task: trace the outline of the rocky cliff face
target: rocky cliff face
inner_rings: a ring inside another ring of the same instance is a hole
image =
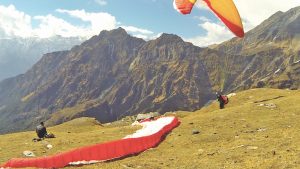
[[[204,105],[212,96],[211,85],[203,63],[200,59],[202,49],[184,41],[179,37],[175,35],[164,34],[157,39],[148,42],[128,35],[124,29],[120,28],[112,31],[105,31],[80,45],[73,48],[69,51],[56,52],[47,54],[27,72],[14,78],[4,80],[0,85],[1,123],[7,126],[0,131],[6,133],[6,129],[15,130],[29,128],[39,121],[49,119],[49,123],[55,124],[81,116],[93,116],[102,122],[109,122],[128,115],[151,111],[158,111],[162,113],[174,110],[194,110]]]
[[[141,112],[157,111],[162,112],[170,111],[178,109],[185,110],[193,110],[203,105],[211,96],[211,87],[208,78],[207,72],[204,68],[202,62],[198,59],[201,49],[183,41],[179,36],[164,34],[162,36],[155,40],[143,44],[136,54],[136,55],[126,66],[125,73],[116,73],[122,76],[114,80],[109,92],[105,93],[102,99],[106,100],[97,106],[105,115],[98,114],[104,118],[116,119],[126,115],[132,115]],[[105,112],[103,107],[109,107]],[[87,112],[92,113],[96,114],[96,112]],[[120,112],[118,113],[111,113],[113,112]]]

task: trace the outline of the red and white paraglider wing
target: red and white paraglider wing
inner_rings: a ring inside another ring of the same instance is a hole
[[[165,135],[175,128],[180,124],[178,118],[174,117],[162,117],[156,120],[147,122],[143,122],[143,128],[139,130],[135,133],[131,135],[126,136],[125,138],[108,142],[83,147],[72,150],[55,155],[35,158],[15,158],[10,160],[1,166],[0,164],[0,169],[5,168],[25,168],[29,167],[44,168],[61,168],[70,165],[77,165],[88,164],[115,159],[122,157],[126,157],[130,155],[134,155],[142,152],[150,148],[156,147],[159,143],[163,141]]]

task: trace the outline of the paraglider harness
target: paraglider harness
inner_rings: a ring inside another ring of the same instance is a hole
[[[224,104],[228,104],[229,100],[229,98],[225,95],[221,95],[220,98],[220,100],[221,98]]]

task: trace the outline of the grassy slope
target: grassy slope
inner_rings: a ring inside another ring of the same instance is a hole
[[[193,113],[185,112],[176,112],[182,123],[178,128],[174,129],[160,145],[156,148],[149,150],[138,155],[119,160],[80,167],[89,169],[96,168],[186,168],[280,168],[297,168],[300,164],[300,91],[296,91],[269,89],[255,89],[239,93],[230,99],[230,103],[223,110],[219,110],[216,102],[209,106]],[[34,132],[19,133],[0,136],[0,163],[4,162],[10,158],[15,157],[21,157],[24,150],[32,150],[36,155],[41,156],[53,154],[71,149],[77,147],[112,140],[119,139],[137,129],[121,123],[101,126],[92,119],[82,118],[48,129],[48,130],[56,134],[57,138],[35,143],[30,140],[35,136]],[[267,103],[274,103],[277,107],[273,109],[257,105]],[[50,150],[45,149],[47,142],[51,143],[54,148]],[[192,135],[193,128],[199,130],[200,134],[196,135]]]

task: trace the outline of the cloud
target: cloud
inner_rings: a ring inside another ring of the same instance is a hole
[[[103,6],[107,5],[107,1],[105,0],[94,0],[95,2],[101,6]]]
[[[210,22],[212,21],[208,18],[204,16],[195,16],[195,19],[197,19],[201,21],[202,22]]]
[[[117,24],[116,18],[110,14],[108,13],[101,12],[97,13],[91,13],[87,12],[84,10],[73,10],[57,9],[56,11],[58,12],[67,14],[73,17],[77,18],[90,24],[90,29],[89,34],[93,34],[94,35],[99,33],[100,31],[105,30],[110,30],[116,28]]]
[[[146,40],[151,39],[156,36],[155,33],[147,29],[135,27],[136,26],[129,26],[125,24],[120,24],[114,16],[108,13],[102,12],[95,13],[82,10],[75,10],[57,9],[57,12],[76,18],[82,21],[81,25],[74,25],[63,19],[55,16],[55,13],[42,16],[31,16],[23,12],[16,9],[13,5],[5,6],[0,6],[0,38],[15,37],[13,36],[24,37],[36,36],[43,37],[48,37],[56,35],[67,36],[82,36],[87,37],[99,34],[100,31],[114,29],[121,25],[126,31],[134,36],[140,37],[146,39]],[[274,13],[278,11],[286,11],[291,8],[300,5],[300,0],[254,0],[250,1],[240,0],[234,0],[242,18],[245,29],[247,31],[253,28],[269,17]],[[233,36],[223,24],[209,19],[203,15],[195,17],[197,23],[198,21],[200,26],[206,33],[203,35],[197,36],[193,38],[184,38],[197,45],[204,46],[215,43],[219,43],[229,39]],[[197,1],[196,7],[201,10],[205,10],[203,13],[208,12],[208,8],[204,1]],[[94,0],[103,5],[107,4],[107,0]],[[32,22],[34,20],[38,21],[38,24],[33,29]]]
[[[33,18],[40,21],[38,28],[33,29],[33,34],[41,38],[47,38],[52,36],[59,35],[65,37],[84,36],[82,37],[86,36],[86,31],[88,31],[88,28],[80,28],[73,25],[69,23],[62,19],[56,17],[49,14],[50,15],[44,16],[36,16]]]
[[[142,34],[136,34],[132,36],[143,39],[148,39],[150,38],[146,35]]]
[[[201,46],[207,46],[213,44],[220,43],[233,37],[233,34],[224,26],[217,23],[207,22],[205,22],[198,25],[206,31],[206,34],[202,36],[197,36],[193,38],[191,38],[185,39],[185,40],[194,44],[194,45]]]
[[[277,1],[271,0],[253,0],[249,1],[241,0],[234,0],[234,2],[244,22],[247,22],[246,25],[248,24],[248,30],[260,24],[261,22],[270,17],[270,16],[278,11],[280,11],[284,12],[294,7],[299,6],[300,6],[300,1],[298,0],[275,0]],[[195,5],[195,6],[201,10],[208,10],[210,11],[207,5],[204,1],[197,1]]]
[[[121,23],[117,22],[116,18],[108,13],[89,13],[84,10],[73,10],[57,9],[56,11],[58,12],[67,14],[71,16],[82,20],[91,24],[91,30],[89,30],[91,34],[92,35],[97,34],[101,31],[104,30],[108,30],[115,29]],[[149,39],[153,32],[149,30],[132,26],[121,25],[126,31],[134,36],[145,39]]]
[[[195,7],[200,9],[207,10],[209,9],[206,3],[207,2],[205,2],[201,0],[197,1],[196,0]]]
[[[87,12],[84,10],[75,10],[57,9],[56,12],[62,13],[78,19],[82,21],[82,25],[74,25],[61,18],[55,16],[50,14],[43,16],[31,16],[22,12],[17,10],[14,6],[15,5],[3,6],[0,5],[0,38],[21,37],[30,37],[34,36],[42,38],[47,38],[52,36],[59,35],[65,37],[74,37],[78,36],[83,37],[90,37],[98,34],[103,30],[111,30],[116,28],[120,25],[129,33],[134,36],[142,38],[146,40],[150,39],[154,36],[152,31],[146,29],[140,28],[133,26],[122,25],[118,22],[114,16],[108,13],[101,12],[97,13]],[[33,28],[32,25],[32,20],[38,21],[37,26]]]
[[[37,36],[45,38],[56,35],[60,35],[64,37],[76,37],[74,36],[89,37],[99,34],[103,30],[110,30],[116,28],[117,24],[116,18],[108,13],[98,12],[100,13],[90,13],[83,10],[73,10],[57,9],[56,11],[60,13],[66,14],[72,17],[77,18],[85,23],[80,26],[76,25],[72,25],[72,24],[60,18],[58,18],[50,14],[46,16],[36,16],[33,18],[40,21],[38,28],[34,29],[34,32]]]
[[[253,28],[261,23],[261,22],[270,17],[270,16],[278,11],[282,11],[284,12],[294,7],[299,6],[300,6],[300,1],[298,0],[275,0],[277,1],[271,0],[253,0],[249,1],[241,0],[234,0],[235,3],[243,20],[245,26],[245,30],[247,31]]]
[[[132,26],[121,25],[121,27],[125,29],[127,32],[133,36],[144,39],[144,40],[148,40],[153,39],[153,35],[155,33],[151,31],[146,29],[136,27]]]
[[[18,36],[21,37],[28,37],[32,35],[31,18],[31,17],[23,12],[18,11],[13,5],[5,6],[1,6],[0,4],[0,35],[10,37]]]
[[[153,34],[153,32],[149,30],[145,29],[138,28],[133,26],[120,26],[122,27],[128,32],[136,33],[149,34]]]
[[[8,6],[0,6],[0,38],[22,37],[23,38],[29,37],[36,36],[43,38],[51,37],[55,35],[68,36],[76,36],[76,34],[83,35],[84,31],[78,28],[63,20],[52,15],[40,16],[36,16],[32,17],[25,13],[17,10],[12,4]],[[39,22],[38,26],[35,28],[32,27],[32,19],[40,21]]]
[[[258,25],[266,19],[270,17],[270,16],[278,11],[282,11],[284,12],[292,8],[300,5],[300,1],[298,0],[253,0],[249,1],[241,0],[234,0],[237,7],[242,18],[245,31],[248,31]],[[186,40],[196,45],[201,46],[206,46],[211,44],[220,43],[233,37],[233,34],[225,27],[223,23],[216,23],[202,16],[197,16],[196,19],[200,20],[199,26],[205,30],[206,34],[203,36],[197,36],[193,38],[187,38]],[[208,8],[204,1],[197,1],[196,7],[201,10],[208,10]]]

